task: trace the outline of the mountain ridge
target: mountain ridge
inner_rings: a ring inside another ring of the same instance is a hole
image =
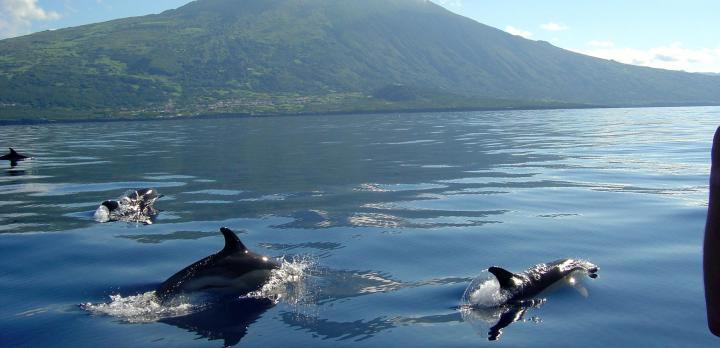
[[[231,113],[282,114],[387,110],[531,107],[681,105],[720,104],[720,77],[632,66],[570,52],[543,42],[524,39],[457,15],[431,2],[420,0],[199,0],[166,12],[34,34],[0,41],[0,118],[31,117],[35,111],[55,118],[66,114],[123,116]]]

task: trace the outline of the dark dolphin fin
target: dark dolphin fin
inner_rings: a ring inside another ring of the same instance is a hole
[[[5,160],[16,161],[23,160],[29,158],[28,156],[22,155],[18,153],[12,148],[8,148],[10,152],[7,154],[0,157],[0,159]]]
[[[111,212],[119,208],[119,204],[117,201],[111,200],[106,200],[101,203],[101,205],[105,206]]]
[[[515,276],[513,273],[499,267],[491,267],[487,270],[496,277],[499,282],[500,286],[504,289],[508,289],[517,286],[513,280]]]
[[[247,251],[247,249],[234,232],[228,228],[222,226],[220,230],[223,235],[225,239],[225,245],[221,252],[224,253],[232,253],[240,251]]]

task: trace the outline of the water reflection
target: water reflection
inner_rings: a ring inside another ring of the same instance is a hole
[[[18,177],[32,174],[35,172],[33,163],[31,163],[36,161],[22,159],[20,160],[8,160],[9,165],[4,171],[7,176],[14,177]]]
[[[10,166],[11,168],[15,168],[21,160],[10,160],[9,163],[10,161]]]
[[[545,300],[536,300],[520,305],[516,305],[482,309],[461,308],[450,313],[417,317],[404,317],[400,316],[391,318],[383,316],[368,320],[338,321],[323,319],[314,316],[292,312],[284,312],[279,316],[283,322],[290,327],[302,329],[326,340],[332,339],[341,341],[346,340],[360,341],[377,336],[380,332],[402,326],[429,325],[444,325],[456,323],[467,323],[480,335],[486,336],[488,340],[493,341],[500,339],[504,329],[516,322],[530,322],[537,323],[541,321],[540,317],[524,318],[529,310],[540,308]]]
[[[378,333],[395,327],[393,322],[382,317],[373,319],[368,321],[360,320],[343,322],[324,319],[319,319],[315,317],[289,312],[285,312],[280,315],[281,320],[291,328],[297,328],[313,334],[325,340],[351,340],[358,342],[373,337]]]
[[[290,217],[294,219],[294,221],[279,225],[272,226],[272,227],[282,229],[316,229],[327,228],[341,225],[337,219],[329,217],[329,212],[316,209],[312,210],[307,210],[297,211],[290,214]]]
[[[317,288],[321,290],[315,295],[316,303],[320,305],[345,299],[362,296],[375,293],[379,293],[395,291],[407,287],[418,286],[413,284],[394,279],[391,275],[381,272],[368,270],[364,271],[350,270],[337,270],[325,268],[318,268],[314,270],[317,283]]]
[[[296,211],[289,214],[293,221],[271,227],[281,229],[326,229],[334,227],[350,227],[392,229],[424,229],[446,227],[477,227],[489,224],[500,223],[501,221],[487,218],[491,216],[506,214],[509,210],[481,211],[455,211],[436,208],[410,207],[403,207],[402,204],[420,204],[415,201],[398,202],[392,203],[368,203],[351,212],[342,211],[308,210]],[[428,197],[421,197],[422,200],[428,200]]]
[[[525,321],[524,316],[529,310],[540,308],[546,301],[541,299],[528,301],[522,303],[489,308],[461,308],[460,312],[463,321],[469,323],[478,333],[487,332],[488,340],[493,341],[498,340],[502,334],[502,330],[512,324],[519,321]],[[534,317],[529,320],[535,323],[539,321],[538,317]]]
[[[26,170],[18,169],[9,169],[5,171],[8,176],[22,176],[27,174],[27,172]],[[11,165],[12,168],[16,167],[14,166],[16,165]]]
[[[211,341],[216,340],[222,340],[224,347],[236,346],[247,333],[249,326],[258,320],[269,309],[275,304],[267,299],[259,299],[243,298],[238,299],[214,304],[199,311],[185,316],[161,319],[160,322],[174,326],[195,333],[200,337]]]
[[[133,240],[139,243],[150,244],[156,244],[176,240],[194,240],[209,237],[216,237],[218,232],[179,231],[165,234],[152,234],[130,235],[119,235],[116,237]]]
[[[318,291],[314,299],[316,305],[333,307],[335,303],[339,305],[347,300],[375,294],[396,292],[400,290],[427,287],[428,289],[441,286],[467,283],[472,279],[459,277],[435,279],[413,282],[405,282],[395,279],[390,275],[377,271],[337,270],[321,268],[315,271],[317,277],[322,278],[317,281],[316,287]],[[325,340],[351,340],[358,342],[371,338],[384,331],[401,326],[423,323],[461,322],[462,318],[458,312],[453,309],[453,313],[446,316],[450,321],[442,321],[432,320],[432,316],[417,318],[407,318],[400,316],[381,316],[368,319],[359,319],[343,321],[321,318],[323,307],[318,307],[315,314],[299,313],[295,311],[284,311],[280,316],[281,320],[290,327],[301,329]]]
[[[285,243],[287,244],[279,243],[260,243],[259,245],[269,250],[290,251],[298,249],[313,249],[318,250],[322,252],[327,252],[341,249],[345,247],[342,243],[328,242],[306,242],[304,243]]]

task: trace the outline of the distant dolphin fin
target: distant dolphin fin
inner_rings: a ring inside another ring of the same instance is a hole
[[[491,267],[487,270],[496,277],[502,289],[507,289],[516,286],[516,284],[514,280],[515,276],[513,273],[499,267]]]
[[[228,228],[222,226],[220,230],[223,235],[225,240],[225,245],[221,252],[227,253],[231,253],[241,251],[246,251],[247,249],[240,240],[234,232]]]
[[[13,148],[9,148],[10,153],[11,155],[13,154],[17,154],[17,153]]]

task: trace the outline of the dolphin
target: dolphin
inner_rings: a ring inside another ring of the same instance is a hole
[[[17,153],[13,148],[9,148],[9,153],[0,157],[0,160],[7,160],[11,162],[11,166],[16,166],[18,161],[21,161],[30,158],[30,157]]]
[[[233,231],[223,226],[220,230],[224,237],[225,245],[223,249],[217,253],[206,257],[184,268],[163,282],[156,290],[156,295],[163,300],[178,294],[200,291],[209,292],[230,292],[234,294],[244,295],[250,292],[258,290],[270,279],[271,271],[280,268],[280,264],[269,257],[250,252]]]
[[[155,189],[149,188],[144,188],[130,192],[118,200],[107,200],[102,202],[94,214],[95,219],[100,222],[119,221],[117,220],[127,221],[142,222],[148,224],[152,224],[154,218],[159,212],[152,206],[156,200],[162,197]]]
[[[576,272],[581,271],[586,272],[592,278],[596,278],[598,269],[596,265],[585,261],[570,259],[562,259],[534,266],[522,273],[516,274],[499,267],[493,266],[487,270],[496,277],[506,298],[506,304],[521,303],[527,300],[532,300],[543,291],[560,280]]]
[[[152,206],[156,200],[162,197],[163,195],[158,194],[157,190],[150,188],[145,188],[136,190],[128,194],[121,199],[121,203],[127,205],[137,205],[138,210],[142,212],[147,212],[148,209],[152,209]]]
[[[9,148],[9,153],[0,157],[0,160],[4,160],[15,161],[23,160],[29,158],[28,156],[25,156],[18,153],[12,148]]]

